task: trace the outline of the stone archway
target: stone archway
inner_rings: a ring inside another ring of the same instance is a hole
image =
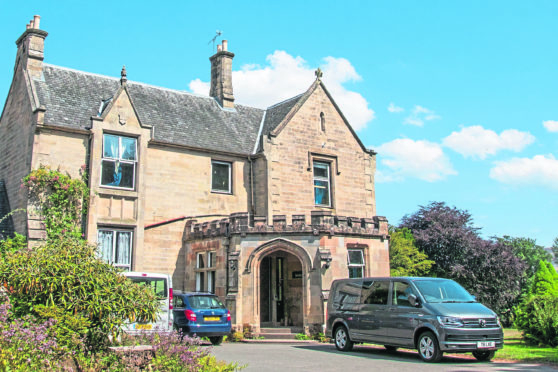
[[[310,274],[313,269],[311,257],[303,247],[285,239],[279,238],[265,243],[255,249],[249,257],[246,264],[245,273],[250,275],[253,286],[253,305],[256,327],[265,326],[293,326],[297,328],[306,328],[310,309]]]

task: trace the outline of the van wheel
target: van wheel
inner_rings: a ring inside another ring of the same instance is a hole
[[[387,351],[392,352],[394,352],[399,348],[391,345],[384,345],[384,347]]]
[[[419,354],[422,360],[426,362],[430,362],[434,363],[440,361],[443,355],[443,353],[440,349],[436,336],[432,332],[428,331],[421,334],[419,338],[418,344],[418,348]]]
[[[495,355],[495,351],[490,351],[486,350],[488,351],[473,351],[472,353],[475,358],[479,361],[490,361],[494,356]]]
[[[340,326],[336,329],[335,334],[335,345],[338,350],[343,351],[348,351],[352,350],[353,346],[353,342],[350,340],[347,329],[343,326]]]
[[[214,345],[219,345],[221,344],[223,340],[223,336],[218,336],[214,337],[209,337],[210,342]]]

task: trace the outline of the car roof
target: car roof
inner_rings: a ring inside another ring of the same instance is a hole
[[[178,292],[180,293],[176,293],[176,295],[189,296],[198,295],[209,296],[213,296],[218,297],[218,296],[212,293],[206,292]]]

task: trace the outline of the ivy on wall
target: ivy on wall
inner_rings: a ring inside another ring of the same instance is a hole
[[[58,238],[69,235],[78,238],[83,238],[81,228],[82,215],[86,213],[89,199],[89,189],[86,182],[87,178],[84,165],[80,171],[81,179],[72,179],[69,174],[63,173],[59,170],[54,170],[47,166],[41,165],[38,169],[34,170],[22,180],[22,187],[27,187],[30,201],[33,204],[39,214],[44,220],[48,239]]]

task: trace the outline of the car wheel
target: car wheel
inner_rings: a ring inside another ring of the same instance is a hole
[[[353,342],[350,340],[347,329],[343,326],[340,326],[336,329],[335,334],[335,345],[338,350],[343,351],[350,351],[353,347]]]
[[[223,336],[217,336],[213,337],[209,337],[210,342],[214,345],[219,345],[221,344],[223,340]]]
[[[491,351],[485,350],[487,351],[473,351],[472,353],[475,358],[479,361],[489,361],[494,357],[495,353],[495,351]]]
[[[394,352],[399,348],[391,345],[384,345],[384,347],[387,351],[392,352]]]
[[[436,336],[432,332],[428,331],[421,334],[419,338],[418,345],[418,351],[420,356],[423,361],[428,362],[432,362],[434,363],[440,361],[443,355],[443,353],[440,349]]]

